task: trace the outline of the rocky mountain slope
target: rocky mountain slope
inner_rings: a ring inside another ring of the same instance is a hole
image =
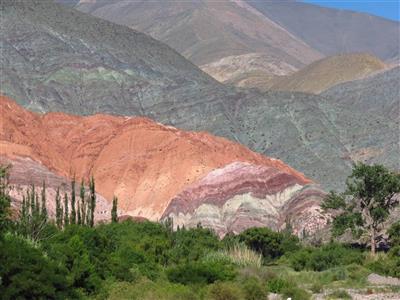
[[[333,86],[345,82],[360,79],[374,73],[385,69],[386,65],[379,59],[369,54],[360,53],[358,54],[346,54],[328,57],[315,62],[290,75],[281,77],[274,82],[270,88],[275,90],[292,91],[296,91],[317,94],[324,91]]]
[[[40,115],[26,111],[11,100],[1,96],[0,109],[4,117],[0,122],[0,157],[16,165],[13,175],[20,184],[28,185],[32,179],[27,171],[33,169],[34,174],[41,174],[51,182],[50,187],[64,182],[59,176],[83,178],[94,175],[98,192],[110,202],[114,194],[118,196],[122,213],[154,220],[173,216],[176,225],[195,226],[199,222],[214,229],[222,235],[230,231],[238,232],[251,226],[269,226],[275,229],[281,228],[288,219],[295,218],[294,224],[297,234],[304,230],[311,232],[324,225],[325,220],[320,214],[319,203],[325,194],[306,177],[278,160],[257,154],[242,146],[206,133],[186,132],[142,118],[133,118],[98,115],[84,117],[55,113]],[[35,176],[34,180],[39,180],[39,176]]]
[[[328,189],[340,189],[351,168],[353,153],[362,152],[368,142],[368,133],[374,134],[368,147],[380,150],[368,152],[391,168],[400,160],[393,143],[397,136],[396,127],[386,120],[385,112],[376,110],[374,114],[366,115],[360,107],[340,108],[351,120],[345,120],[335,114],[337,98],[319,96],[293,92],[274,92],[260,93],[255,91],[239,90],[221,85],[168,47],[146,36],[128,28],[110,23],[53,3],[25,1],[17,2],[8,0],[2,2],[1,49],[3,54],[0,58],[2,73],[0,88],[4,94],[11,96],[17,95],[15,100],[31,110],[72,112],[76,114],[93,114],[98,112],[129,115],[142,115],[167,125],[171,125],[187,130],[203,130],[242,144],[257,152],[281,159]],[[396,96],[397,86],[389,81],[382,81],[376,87],[371,98],[384,97],[396,104],[400,99]]]
[[[166,45],[157,41],[142,33],[102,20],[55,3],[51,0],[41,0],[23,1],[3,0],[1,4],[0,36],[1,64],[2,75],[0,79],[1,91],[34,111],[67,111],[82,114],[90,114],[96,112],[110,112],[122,114],[145,114],[143,110],[149,110],[161,98],[166,102],[184,101],[188,98],[195,97],[199,90],[204,90],[201,96],[205,97],[219,87],[218,83]]]
[[[286,65],[291,69],[303,66],[314,60],[322,57],[320,53],[250,6],[243,0],[227,1],[213,1],[209,0],[193,1],[131,1],[116,0],[112,1],[80,1],[74,8],[116,23],[125,25],[142,32],[146,33],[170,46],[203,69],[208,71],[215,77],[219,76],[207,65],[211,63],[218,65],[224,64],[227,57],[241,61],[253,71],[257,70],[257,66],[252,67],[251,61],[257,56],[258,65],[265,66],[264,72],[277,75],[283,73],[287,74],[288,69]]]
[[[336,126],[340,129],[341,142],[350,150],[349,155],[352,160],[359,160],[369,163],[382,163],[395,170],[400,170],[400,88],[399,84],[400,80],[400,66],[392,69],[361,80],[340,84],[324,92],[323,96],[328,98],[324,104],[330,119],[335,122]],[[356,144],[354,136],[356,136]]]
[[[236,82],[235,76],[249,77],[250,82],[255,81],[254,72],[263,72],[263,78],[276,75],[288,75],[292,71],[324,56],[330,56],[343,53],[364,52],[374,55],[385,61],[390,61],[399,56],[399,23],[370,15],[322,7],[295,1],[244,1],[240,0],[224,1],[186,1],[182,2],[172,1],[128,1],[120,0],[106,1],[96,0],[88,1],[70,1],[71,5],[80,10],[119,24],[122,24],[146,33],[166,43],[218,80]],[[242,87],[246,83],[240,79],[239,83]],[[242,70],[240,66],[247,66]]]

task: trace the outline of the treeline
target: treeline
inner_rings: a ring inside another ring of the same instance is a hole
[[[332,237],[320,244],[313,244],[292,235],[289,228],[278,233],[267,228],[250,228],[238,234],[228,234],[221,240],[212,230],[200,227],[172,229],[172,220],[168,219],[163,223],[126,221],[117,223],[117,198],[113,198],[112,222],[94,224],[91,208],[96,206],[94,180],[86,192],[84,183],[77,192],[73,181],[71,185],[71,192],[63,195],[58,191],[53,203],[59,203],[55,221],[51,220],[47,210],[46,187],[32,187],[26,191],[19,219],[12,216],[7,178],[8,168],[0,168],[0,299],[89,299],[186,300],[254,300],[267,299],[269,293],[280,294],[283,299],[310,300],[313,294],[326,294],[328,298],[351,299],[339,288],[360,287],[374,292],[374,288],[367,285],[367,276],[373,272],[383,275],[400,277],[400,220],[394,224],[387,231],[389,249],[380,248],[381,234],[376,232],[398,204],[392,196],[400,191],[400,176],[379,166],[358,165],[354,167],[353,173],[348,179],[348,191],[339,194],[331,193],[323,204],[324,209],[336,211],[330,226]],[[22,232],[20,227],[22,216],[26,218],[26,223],[36,227],[35,236]],[[349,243],[341,242],[336,238],[346,231],[355,235]],[[364,235],[374,239],[379,256],[372,253],[371,245],[361,239]]]
[[[89,189],[87,192],[83,178],[81,181],[79,191],[79,196],[77,199],[76,182],[74,177],[71,182],[71,193],[65,191],[63,195],[58,187],[53,202],[55,204],[55,215],[53,219],[49,216],[47,207],[48,205],[45,182],[43,182],[40,192],[34,184],[23,193],[21,206],[19,210],[19,216],[15,223],[17,229],[19,233],[35,241],[39,239],[40,234],[48,222],[54,222],[59,230],[71,225],[77,225],[93,227],[95,223],[96,195],[94,176],[92,176],[88,183]],[[115,196],[112,202],[112,206],[110,219],[113,223],[118,221],[118,200]]]

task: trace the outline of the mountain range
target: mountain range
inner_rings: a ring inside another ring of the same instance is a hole
[[[366,162],[381,162],[392,168],[398,168],[399,154],[397,145],[398,135],[398,86],[399,68],[383,71],[378,58],[373,71],[380,70],[377,74],[368,73],[369,77],[337,86],[338,93],[329,90],[319,95],[288,91],[272,91],[262,92],[222,85],[168,46],[142,33],[89,15],[48,0],[18,1],[5,0],[1,2],[2,15],[1,22],[1,66],[3,73],[1,80],[1,92],[31,110],[41,112],[60,111],[83,115],[106,113],[129,116],[145,116],[159,122],[186,130],[203,130],[239,143],[267,156],[281,159],[327,189],[342,189],[345,177],[349,174],[353,162],[360,159]],[[345,97],[361,87],[371,86],[373,82],[373,89],[365,89],[366,97],[358,97],[354,103],[347,103]],[[364,76],[364,72],[347,75],[346,80],[356,79]],[[241,8],[240,3],[230,2],[223,4]],[[246,14],[254,11],[245,6]],[[380,108],[381,103],[385,103],[384,110]],[[98,2],[98,6],[109,2]],[[375,101],[377,94],[381,102]],[[367,114],[363,107],[368,107]],[[388,119],[388,112],[393,118]]]
[[[92,1],[81,0],[70,2],[76,9],[146,33],[170,46],[217,79],[233,80],[232,76],[245,76],[261,70],[267,76],[286,75],[322,57],[346,53],[365,52],[378,57],[385,61],[392,61],[399,57],[399,30],[397,22],[361,13],[332,9],[295,1],[245,1],[241,0],[221,1],[202,0],[198,1],[127,1],[123,0],[109,1],[96,0]],[[231,73],[221,78],[220,70],[215,67],[223,68],[227,60],[237,62],[230,65]]]

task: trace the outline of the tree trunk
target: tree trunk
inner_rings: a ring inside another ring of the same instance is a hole
[[[372,256],[375,256],[376,252],[376,244],[375,229],[373,228],[371,228],[371,252]]]

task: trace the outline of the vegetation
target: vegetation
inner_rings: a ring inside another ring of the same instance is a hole
[[[94,224],[94,211],[96,199],[94,179],[90,178],[88,193],[82,180],[78,200],[75,196],[75,179],[71,183],[71,194],[65,194],[62,202],[60,189],[56,194],[56,220],[51,219],[47,211],[46,187],[44,183],[40,192],[34,185],[25,191],[18,217],[12,220],[10,206],[9,188],[7,178],[8,168],[0,167],[0,219],[1,223],[0,244],[0,288],[2,299],[87,299],[201,299],[244,300],[267,299],[268,293],[277,293],[296,300],[311,299],[311,294],[324,292],[332,299],[350,299],[346,288],[363,288],[367,286],[366,278],[371,272],[400,277],[399,222],[395,223],[388,231],[390,250],[386,253],[381,251],[373,258],[364,244],[347,244],[331,241],[318,247],[310,245],[290,234],[290,230],[275,232],[266,228],[251,228],[237,235],[227,235],[222,241],[210,230],[200,226],[196,228],[172,230],[172,220],[168,219],[161,223],[124,221],[118,223],[117,208],[118,199],[114,197],[109,224]],[[337,230],[333,221],[333,231]]]
[[[384,229],[383,225],[394,208],[399,205],[399,200],[394,195],[400,192],[400,175],[390,171],[381,165],[375,165],[371,166],[360,163],[354,166],[352,173],[346,182],[347,188],[345,192],[341,194],[333,192],[328,196],[322,206],[326,210],[330,209],[338,212],[333,221],[333,232],[335,236],[343,235],[346,231],[351,230],[356,237],[360,237],[364,234],[368,235],[370,243],[370,248],[373,255],[376,253],[376,247],[377,243],[381,237],[380,232]]]

